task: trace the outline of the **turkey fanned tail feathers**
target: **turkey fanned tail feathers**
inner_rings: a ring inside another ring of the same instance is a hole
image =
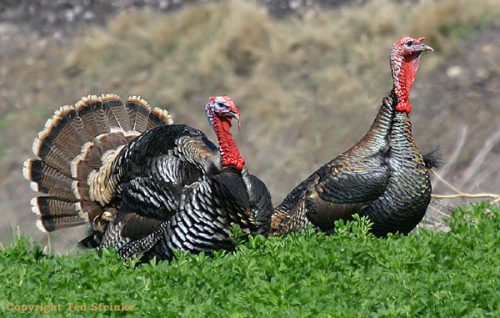
[[[130,140],[150,127],[172,123],[172,119],[166,111],[151,107],[139,97],[130,97],[126,104],[122,103],[117,95],[107,94],[101,96],[89,95],[74,105],[61,107],[45,125],[45,127],[36,137],[33,146],[33,153],[37,158],[27,160],[24,164],[23,174],[25,178],[31,182],[32,189],[45,195],[36,197],[31,202],[32,210],[38,217],[37,226],[43,231],[53,231],[60,228],[76,226],[89,223],[98,228],[101,216],[105,211],[105,207],[113,195],[116,184],[108,182],[114,157]]]

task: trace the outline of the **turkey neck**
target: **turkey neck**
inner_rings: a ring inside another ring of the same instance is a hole
[[[391,52],[390,59],[390,63],[393,80],[393,90],[383,99],[383,103],[369,131],[364,139],[365,144],[371,151],[375,151],[381,145],[385,145],[391,130],[394,113],[401,112],[407,114],[411,113],[411,107],[409,97],[419,66],[420,57],[421,51],[408,56],[404,56],[398,52]]]
[[[362,140],[362,148],[369,152],[369,154],[379,152],[384,152],[387,148],[389,133],[390,135],[391,124],[393,116],[393,103],[394,97],[392,92],[383,98],[382,104],[368,132]]]
[[[393,90],[398,99],[397,105],[395,106],[395,110],[400,112],[411,113],[412,108],[410,102],[409,97],[419,66],[420,56],[421,52],[417,52],[408,56],[404,56],[391,54],[390,61],[393,79]]]
[[[231,118],[227,117],[223,117],[213,116],[212,125],[218,139],[220,149],[222,165],[224,167],[233,166],[237,169],[241,171],[245,164],[244,158],[242,157],[236,144],[230,131],[231,125]]]

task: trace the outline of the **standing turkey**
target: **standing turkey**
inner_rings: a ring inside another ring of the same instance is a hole
[[[238,224],[244,232],[265,233],[269,232],[272,209],[270,194],[262,181],[247,172],[245,163],[230,132],[232,118],[239,119],[239,111],[233,101],[227,96],[210,97],[205,107],[206,113],[219,141],[220,150],[200,131],[185,125],[174,125],[171,117],[166,111],[151,107],[140,97],[131,97],[124,105],[115,94],[85,97],[74,106],[65,106],[58,110],[35,139],[33,150],[38,159],[29,159],[25,162],[24,175],[31,183],[33,190],[47,194],[32,199],[32,210],[40,217],[36,224],[43,232],[85,224],[91,224],[91,234],[80,243],[87,247],[115,247],[125,258],[143,254],[145,261],[154,256],[160,259],[171,259],[173,249],[195,252],[209,252],[215,249],[232,249],[232,243],[229,230],[232,224]]]
[[[393,44],[390,55],[390,63],[393,80],[393,88],[383,99],[382,104],[370,129],[362,139],[348,150],[324,165],[296,187],[275,210],[272,219],[272,234],[283,235],[289,232],[300,230],[310,223],[325,231],[332,230],[335,220],[348,219],[355,213],[369,217],[373,224],[372,232],[378,236],[384,236],[392,232],[409,233],[420,221],[424,215],[431,197],[431,187],[428,168],[424,159],[412,137],[411,123],[408,115],[411,111],[409,96],[419,66],[420,56],[423,51],[433,49],[423,43],[424,38],[402,37]]]

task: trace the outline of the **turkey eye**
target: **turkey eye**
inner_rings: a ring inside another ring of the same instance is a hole
[[[406,45],[409,47],[413,45],[413,41],[410,41],[406,42]]]

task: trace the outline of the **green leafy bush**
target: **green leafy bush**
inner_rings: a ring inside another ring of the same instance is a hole
[[[77,255],[52,256],[44,254],[41,248],[22,238],[0,252],[0,278],[4,287],[0,290],[1,316],[18,315],[22,305],[61,305],[51,311],[54,315],[73,316],[124,315],[153,317],[161,311],[163,317],[231,316],[237,317],[466,317],[499,317],[500,269],[499,240],[500,208],[486,203],[461,207],[455,211],[450,221],[451,231],[447,233],[422,230],[408,236],[393,235],[386,239],[377,239],[367,233],[370,225],[365,219],[357,219],[351,222],[338,222],[335,235],[327,235],[310,230],[283,238],[250,237],[248,241],[239,245],[236,252],[229,254],[218,252],[212,257],[178,253],[174,262],[154,262],[136,267],[135,261],[122,261],[114,251],[87,251]],[[106,305],[126,306],[124,310],[110,310]],[[76,305],[85,305],[85,310],[76,309]]]

